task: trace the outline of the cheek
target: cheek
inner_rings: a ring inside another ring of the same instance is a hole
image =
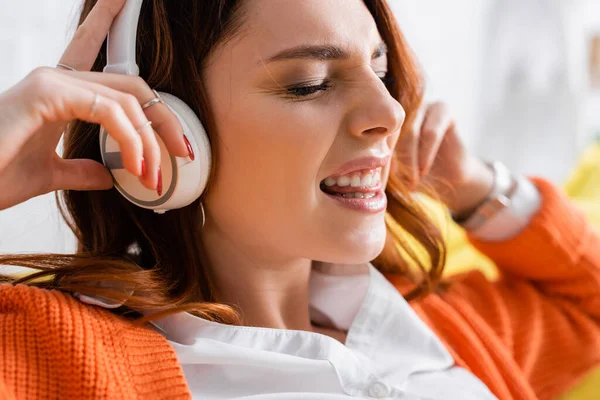
[[[238,98],[237,102],[222,109],[215,107],[215,118],[218,131],[216,136],[217,164],[215,179],[208,195],[212,203],[225,214],[222,218],[235,214],[236,221],[228,221],[238,227],[244,222],[259,230],[284,229],[286,224],[299,224],[315,201],[318,189],[317,174],[335,136],[335,130],[330,128],[331,133],[325,132],[323,127],[332,125],[318,119],[318,115],[307,115],[309,107],[298,107],[281,100],[277,101]]]

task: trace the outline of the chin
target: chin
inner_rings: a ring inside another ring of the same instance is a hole
[[[326,242],[332,243],[323,259],[325,262],[345,264],[360,264],[372,261],[381,253],[385,245],[386,239],[386,229],[385,224],[382,220],[381,223],[367,229],[357,229],[351,232],[346,232],[330,239]]]

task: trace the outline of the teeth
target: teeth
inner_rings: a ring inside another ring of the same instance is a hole
[[[366,187],[375,186],[380,183],[381,179],[381,175],[382,171],[381,168],[377,168],[377,169],[367,172],[361,177],[361,173],[355,173],[352,175],[347,175],[341,176],[336,179],[330,177],[324,180],[325,186],[330,187],[334,186],[345,187],[349,186],[354,187]]]
[[[364,176],[361,181],[361,184],[363,187],[370,186],[372,185],[373,177],[371,174],[368,174]]]
[[[347,176],[343,176],[339,178],[338,178],[337,182],[338,186],[343,187],[350,185],[350,178]]]
[[[324,183],[325,183],[326,186],[330,187],[335,185],[336,184],[336,180],[332,178],[327,178]]]
[[[381,183],[381,170],[380,170],[375,174],[373,176],[371,185],[377,185]]]
[[[376,193],[371,192],[367,193],[357,192],[353,192],[355,193],[349,193],[341,194],[342,197],[347,198],[352,198],[369,199],[375,197]]]

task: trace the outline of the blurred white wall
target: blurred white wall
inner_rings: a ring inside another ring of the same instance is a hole
[[[589,38],[591,33],[600,31],[600,0],[456,0],[448,1],[426,0],[391,0],[399,21],[425,72],[427,87],[426,98],[430,100],[445,100],[451,105],[463,138],[470,150],[482,158],[503,160],[515,173],[543,176],[559,184],[566,179],[581,152],[589,143],[592,136],[600,132],[600,93],[590,92],[587,71]]]
[[[80,1],[72,0],[0,0],[0,53],[4,56],[0,57],[0,92],[5,90],[27,75],[35,67],[43,65],[50,66],[55,65],[73,30],[67,28],[74,23]],[[69,252],[74,250],[74,239],[67,227],[63,224],[55,205],[54,195],[44,195],[8,210],[0,211],[0,253],[17,252]]]
[[[555,162],[552,169],[543,167],[556,156],[523,136],[522,144],[533,143],[527,151],[537,151],[539,156],[533,163],[521,164],[522,154],[516,157],[510,146],[497,154],[492,151],[496,148],[495,141],[503,141],[505,128],[538,140],[541,128],[526,110],[518,106],[509,117],[509,109],[490,109],[485,100],[493,89],[502,89],[502,78],[490,73],[489,60],[496,48],[491,46],[491,28],[498,17],[498,12],[511,3],[530,2],[542,7],[553,4],[573,5],[560,15],[561,27],[568,37],[564,48],[568,53],[566,62],[580,65],[582,55],[576,51],[585,30],[571,29],[582,22],[587,30],[600,26],[600,1],[596,0],[406,0],[389,0],[408,39],[419,59],[426,76],[428,100],[444,100],[450,104],[468,147],[485,156],[490,155],[508,162],[509,166],[520,172],[530,172],[527,168],[541,171],[557,181],[565,175],[576,152],[576,145],[562,164]],[[0,0],[0,52],[3,56],[0,65],[0,91],[9,87],[38,65],[55,65],[68,39],[80,0]],[[27,202],[10,210],[0,211],[0,252],[33,251],[69,252],[74,248],[73,237],[60,220],[54,205],[54,196],[48,195]],[[588,115],[597,115],[598,104],[593,105],[592,98],[583,96],[581,102]],[[538,105],[535,118],[544,119],[545,110],[552,110],[552,98],[547,98],[548,104]],[[585,136],[592,128],[583,124],[576,134]],[[536,31],[535,17],[526,22],[534,35]],[[511,122],[501,129],[498,121]],[[529,40],[526,34],[521,40]]]
[[[496,0],[490,11],[484,34],[486,42],[483,58],[483,66],[485,86],[480,96],[482,125],[473,148],[477,153],[489,159],[501,159],[514,171],[526,174],[540,175],[559,183],[567,178],[570,166],[575,164],[579,154],[589,142],[590,133],[584,119],[589,87],[585,19],[586,0]]]
[[[390,2],[405,36],[412,47],[423,69],[426,80],[426,101],[443,100],[449,104],[458,122],[462,137],[470,148],[478,134],[481,121],[478,98],[483,84],[483,73],[482,64],[485,41],[483,34],[493,0],[487,0],[391,0]]]
[[[0,43],[0,49],[3,55],[0,67],[0,90],[4,90],[26,75],[30,70],[40,65],[54,65],[73,30],[67,27],[75,20],[80,2],[76,0],[0,0],[0,32],[2,36]]]

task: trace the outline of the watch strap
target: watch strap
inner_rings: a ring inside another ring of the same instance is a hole
[[[483,202],[479,204],[471,214],[466,218],[457,222],[465,229],[470,231],[478,229],[481,226],[488,220],[504,209],[511,205],[511,199],[518,187],[518,180],[514,178],[506,166],[500,162],[496,161],[491,163],[486,163],[494,172],[494,185],[490,193]]]

